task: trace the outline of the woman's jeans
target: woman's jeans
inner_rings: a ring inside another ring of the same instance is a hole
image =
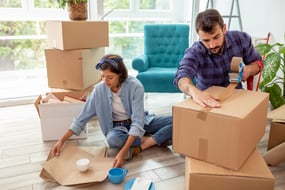
[[[149,125],[144,125],[145,135],[151,135],[158,145],[162,144],[163,143],[168,140],[172,139],[172,116],[156,116],[151,122]],[[123,147],[128,137],[128,135],[127,131],[129,130],[131,123],[114,123],[114,129],[108,133],[106,138],[108,145],[112,148],[117,148],[119,149]],[[141,146],[141,139],[139,138],[135,138],[137,139],[133,142],[132,146]],[[121,127],[124,127],[128,130],[120,130]],[[117,126],[122,126],[120,127]]]

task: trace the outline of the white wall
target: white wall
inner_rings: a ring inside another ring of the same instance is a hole
[[[284,37],[285,31],[285,0],[239,0],[242,21],[243,31],[249,33],[253,38],[265,38],[269,32],[271,32],[270,43],[280,42],[285,43]],[[232,0],[213,0],[214,4],[214,8],[218,9],[222,15],[228,15],[230,11]],[[240,29],[237,18],[232,18],[231,26],[230,29]],[[199,11],[206,9],[206,4],[208,0],[193,0],[200,3]],[[234,15],[238,14],[237,13],[237,7],[234,3]],[[226,24],[228,23],[226,18],[225,20]]]
[[[270,43],[279,42],[284,43],[285,25],[285,1],[283,0],[240,0],[240,6],[243,24],[244,30],[250,34],[255,37],[265,37],[269,31],[271,35]]]

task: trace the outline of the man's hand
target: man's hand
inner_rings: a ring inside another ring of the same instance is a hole
[[[193,101],[197,103],[203,107],[207,107],[218,108],[221,106],[219,102],[207,92],[203,91],[201,91],[197,89],[198,90],[192,91],[192,97]]]

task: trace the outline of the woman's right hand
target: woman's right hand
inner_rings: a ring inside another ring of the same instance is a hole
[[[56,144],[52,147],[51,152],[51,153],[53,157],[58,157],[60,153],[60,151],[64,143],[63,141],[59,140],[58,140]]]
[[[71,137],[74,133],[73,131],[69,129],[56,143],[52,148],[51,151],[52,156],[55,157],[59,156],[60,152],[65,141]]]

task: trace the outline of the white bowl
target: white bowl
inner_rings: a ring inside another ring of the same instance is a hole
[[[90,160],[86,158],[82,158],[84,159],[80,159],[76,161],[76,165],[78,169],[80,172],[84,172],[88,170],[90,162]]]

